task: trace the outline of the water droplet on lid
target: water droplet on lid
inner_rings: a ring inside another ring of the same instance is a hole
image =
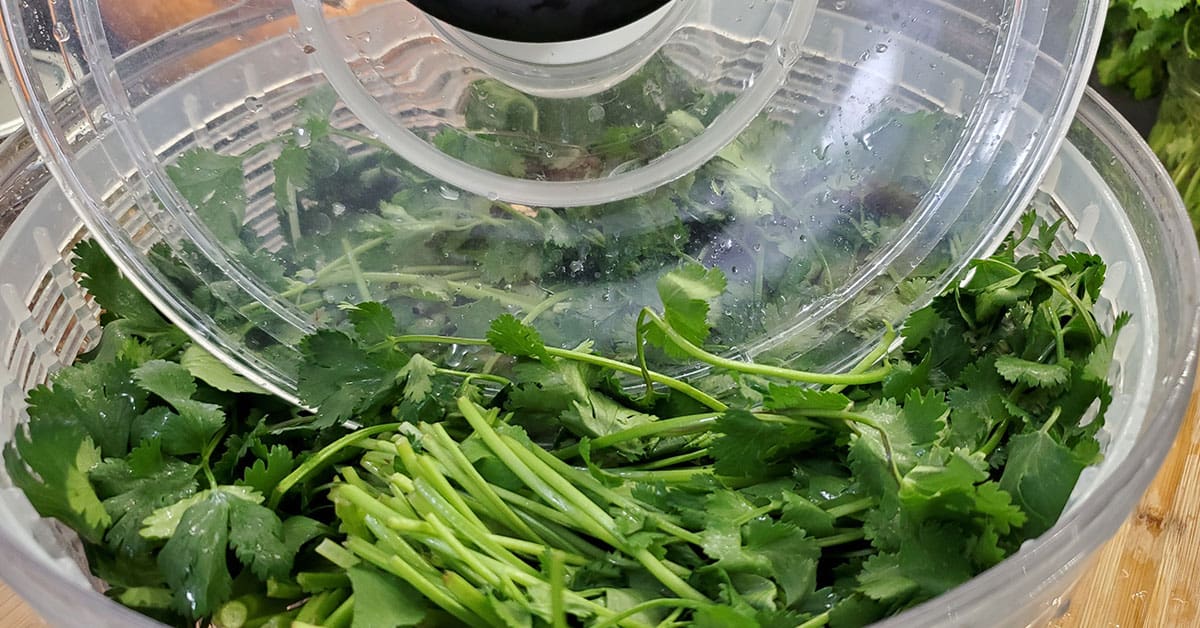
[[[253,96],[248,96],[244,101],[244,105],[249,111],[253,112],[257,112],[261,110],[263,106],[261,102],[258,98]]]
[[[302,127],[296,127],[293,132],[294,138],[297,146],[303,149],[308,147],[311,145],[312,139],[311,135],[307,129]]]
[[[440,196],[445,199],[451,201],[456,201],[461,198],[461,194],[458,190],[442,185],[439,189]]]
[[[606,110],[601,104],[593,104],[588,110],[587,115],[589,122],[596,123],[602,121],[606,116]]]
[[[61,43],[68,42],[71,38],[71,32],[67,25],[61,22],[56,22],[53,26],[52,33],[55,40]]]
[[[343,215],[347,212],[347,206],[339,202],[335,202],[332,206],[332,212],[335,217],[339,217]]]
[[[875,46],[875,52],[881,54],[887,52],[888,48],[888,45],[884,43],[880,43]]]

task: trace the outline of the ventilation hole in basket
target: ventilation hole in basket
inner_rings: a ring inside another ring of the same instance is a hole
[[[1099,206],[1094,203],[1088,205],[1080,212],[1080,216],[1075,231],[1075,235],[1076,239],[1082,242],[1090,244],[1095,237],[1096,229],[1101,218],[1101,211]]]
[[[19,375],[33,368],[35,355],[39,364],[47,369],[62,365],[62,357],[54,351],[55,343],[49,341],[36,321],[31,317],[31,313],[12,285],[6,284],[0,287],[0,299],[8,310],[12,319],[18,321],[17,330],[24,342],[18,341],[10,358],[10,365],[17,365],[12,370]]]
[[[35,359],[36,355],[33,351],[24,351],[17,358],[13,366],[13,371],[17,374],[17,378],[20,388],[27,390],[42,383],[49,377],[50,369],[41,364],[41,362]]]
[[[1112,363],[1116,366],[1122,366],[1127,362],[1141,335],[1139,322],[1133,321],[1127,324],[1118,337],[1114,346]]]
[[[1120,294],[1125,283],[1130,274],[1130,264],[1124,260],[1112,262],[1108,267],[1105,278],[1105,282],[1101,290],[1101,295],[1111,299]]]
[[[1047,194],[1052,194],[1057,187],[1059,178],[1063,167],[1061,159],[1055,158],[1052,162],[1041,182],[1039,190]]]

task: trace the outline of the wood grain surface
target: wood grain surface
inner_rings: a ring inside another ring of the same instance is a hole
[[[1111,542],[1107,544],[1077,587],[1067,612],[1056,621],[1053,628],[1183,628],[1200,625],[1200,426],[1200,393],[1194,395],[1182,430],[1162,469],[1134,513]],[[0,628],[44,628],[36,614],[0,583]]]

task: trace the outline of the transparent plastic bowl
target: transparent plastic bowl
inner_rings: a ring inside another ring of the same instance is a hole
[[[75,0],[34,15],[25,0],[1,0],[6,51],[0,58],[46,163],[92,233],[156,304],[212,351],[276,393],[295,395],[295,344],[307,331],[341,321],[340,301],[384,299],[413,333],[474,334],[501,312],[536,319],[548,343],[573,344],[588,336],[607,352],[631,352],[632,305],[653,299],[655,281],[688,257],[725,270],[735,288],[715,325],[714,351],[812,369],[849,365],[927,294],[897,298],[897,287],[917,277],[938,291],[972,258],[996,245],[1028,202],[1063,137],[1083,90],[1106,4],[1100,0],[679,0],[613,36],[563,44],[521,46],[474,36],[427,17],[402,0],[255,0],[182,4],[206,7],[173,31],[129,49],[143,0]],[[34,47],[47,45],[78,64],[67,93],[58,99],[34,70]],[[238,194],[218,197],[187,183],[202,169],[196,150],[223,155]],[[332,134],[302,124],[327,92]],[[284,154],[309,164],[300,175],[273,165]]]
[[[1026,544],[1017,554],[964,585],[880,625],[887,626],[1023,626],[1044,624],[1058,612],[1069,590],[1098,548],[1115,533],[1146,489],[1175,438],[1193,386],[1200,329],[1200,258],[1188,219],[1171,182],[1140,138],[1112,109],[1093,95],[1082,107],[1067,144],[1060,150],[1032,205],[1046,216],[1067,219],[1060,247],[1098,252],[1110,265],[1101,303],[1101,320],[1110,323],[1117,310],[1130,310],[1134,320],[1120,336],[1113,373],[1114,397],[1103,434],[1105,462],[1085,472],[1064,516],[1050,532]],[[0,190],[0,311],[0,442],[8,441],[24,419],[24,393],[98,339],[97,309],[81,290],[66,258],[75,241],[89,236],[60,189],[49,182],[24,134],[4,145]],[[152,626],[152,622],[104,598],[92,585],[69,533],[38,517],[21,493],[0,479],[0,576],[50,622],[63,626]]]

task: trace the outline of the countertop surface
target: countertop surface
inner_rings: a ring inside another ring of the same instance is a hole
[[[1108,543],[1078,586],[1064,615],[1054,624],[1054,628],[1112,628],[1159,627],[1170,628],[1200,625],[1200,469],[1200,392],[1194,394],[1184,425],[1164,466],[1137,508],[1113,540]],[[31,628],[44,626],[35,613],[0,583],[0,628]]]

